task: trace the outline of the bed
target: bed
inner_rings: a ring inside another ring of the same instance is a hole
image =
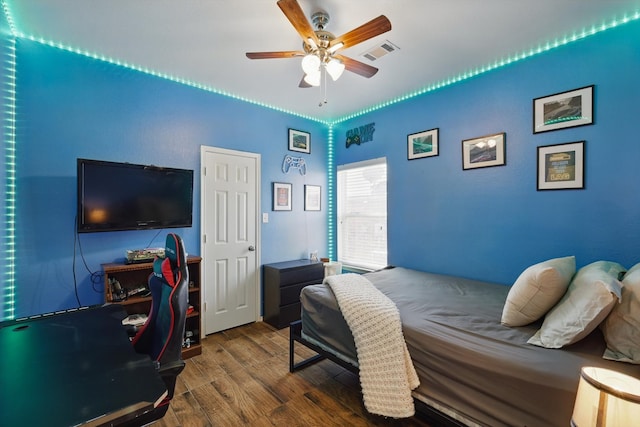
[[[581,367],[586,366],[606,367],[640,378],[640,366],[602,359],[606,346],[601,332],[598,328],[576,343],[560,349],[543,348],[526,343],[541,326],[541,321],[519,327],[509,327],[501,325],[501,316],[509,290],[508,286],[396,267],[368,273],[364,276],[396,304],[401,317],[402,329],[420,384],[412,393],[418,409],[426,407],[441,414],[453,424],[489,426],[569,426]],[[301,320],[291,326],[290,370],[294,371],[325,357],[355,371],[358,367],[354,340],[330,288],[324,284],[306,286],[301,293]],[[319,353],[316,357],[294,364],[294,342],[299,342]]]

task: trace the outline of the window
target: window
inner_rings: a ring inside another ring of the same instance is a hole
[[[386,157],[372,160],[337,166],[337,226],[338,260],[345,265],[367,269],[377,269],[387,266],[387,172]]]

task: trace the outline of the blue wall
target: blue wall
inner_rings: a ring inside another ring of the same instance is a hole
[[[638,176],[640,161],[640,142],[637,129],[640,95],[640,22],[634,22],[529,59],[379,111],[335,125],[336,165],[384,156],[388,162],[388,258],[389,264],[510,284],[526,266],[551,257],[575,255],[580,266],[601,259],[617,261],[628,267],[640,261],[640,180]],[[532,134],[532,99],[595,84],[595,125]],[[586,140],[586,190],[536,191],[537,146]],[[506,166],[462,171],[461,140],[506,131]],[[440,156],[407,161],[407,134],[440,128]],[[346,130],[375,122],[374,142],[344,147]]]
[[[16,317],[77,306],[74,288],[74,262],[79,299],[83,305],[101,303],[103,283],[99,276],[92,284],[90,272],[100,271],[102,263],[122,260],[127,249],[162,246],[167,231],[151,230],[80,234],[76,244],[74,232],[76,205],[76,161],[77,157],[195,169],[194,205],[194,227],[175,230],[184,237],[188,253],[200,255],[200,147],[204,145],[260,153],[262,162],[261,212],[269,212],[269,224],[262,224],[262,243],[261,262],[266,263],[307,257],[310,250],[327,251],[326,212],[304,212],[303,207],[303,184],[322,185],[325,191],[327,154],[326,145],[327,131],[324,125],[65,51],[22,39],[18,43],[18,137],[17,309]],[[272,181],[293,182],[293,212],[272,212],[271,185]],[[312,146],[311,155],[288,152],[288,131],[290,127],[311,132]],[[304,156],[307,166],[307,176],[301,176],[296,170],[284,175],[281,168],[285,154]]]
[[[640,22],[633,22],[510,66],[334,126],[335,164],[386,156],[389,164],[389,264],[510,284],[527,265],[555,256],[576,255],[579,266],[600,259],[615,260],[629,267],[639,261],[640,223],[640,195],[637,172],[640,161],[640,145],[635,127],[640,96]],[[326,198],[327,127],[322,124],[243,102],[19,38],[17,42],[18,109],[17,307],[16,316],[74,307],[74,258],[78,295],[83,305],[102,302],[102,282],[92,283],[89,271],[99,272],[101,263],[123,259],[125,249],[162,245],[164,232],[138,231],[85,234],[78,236],[88,269],[84,268],[74,230],[76,203],[76,157],[81,157],[199,169],[201,144],[260,153],[262,157],[262,212],[269,212],[270,222],[262,225],[262,264],[307,256],[309,249],[327,253],[327,209],[319,213],[303,211],[303,184],[323,185],[323,202]],[[532,98],[595,84],[595,125],[532,135]],[[586,140],[586,190],[536,191],[536,147],[580,140]],[[498,132],[507,132],[507,166],[462,171],[461,140]],[[306,176],[281,173],[281,162],[287,151],[287,127],[306,130],[312,133],[312,155],[303,155],[310,171]],[[407,161],[406,134],[440,127],[440,156]],[[293,212],[271,212],[271,184],[274,180],[294,183]],[[191,254],[200,254],[199,173],[195,175],[194,228],[179,229]],[[344,148],[346,130],[375,122],[374,141]]]

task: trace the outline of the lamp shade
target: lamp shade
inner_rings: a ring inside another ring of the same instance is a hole
[[[624,427],[636,425],[640,418],[640,380],[611,370],[593,367],[583,367],[581,372],[575,404],[571,422],[571,427]]]
[[[335,82],[342,74],[346,66],[339,60],[332,58],[326,63],[325,67],[328,73]]]
[[[318,70],[314,71],[316,72],[309,73],[305,75],[304,80],[307,83],[312,86],[320,86],[321,80],[321,72]]]
[[[319,71],[320,66],[321,62],[320,58],[314,54],[306,54],[302,60],[301,64],[303,71],[307,74],[312,74]]]

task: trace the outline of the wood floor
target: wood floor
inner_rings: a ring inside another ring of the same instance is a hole
[[[262,426],[323,426],[430,426],[427,422],[417,417],[400,420],[387,419],[367,413],[363,405],[357,376],[327,360],[292,374],[288,372],[288,329],[277,330],[262,321],[211,335],[203,341],[203,354],[186,360],[186,368],[178,378],[174,397],[169,410],[163,419],[153,426]],[[296,362],[315,353],[300,345],[296,345]]]

